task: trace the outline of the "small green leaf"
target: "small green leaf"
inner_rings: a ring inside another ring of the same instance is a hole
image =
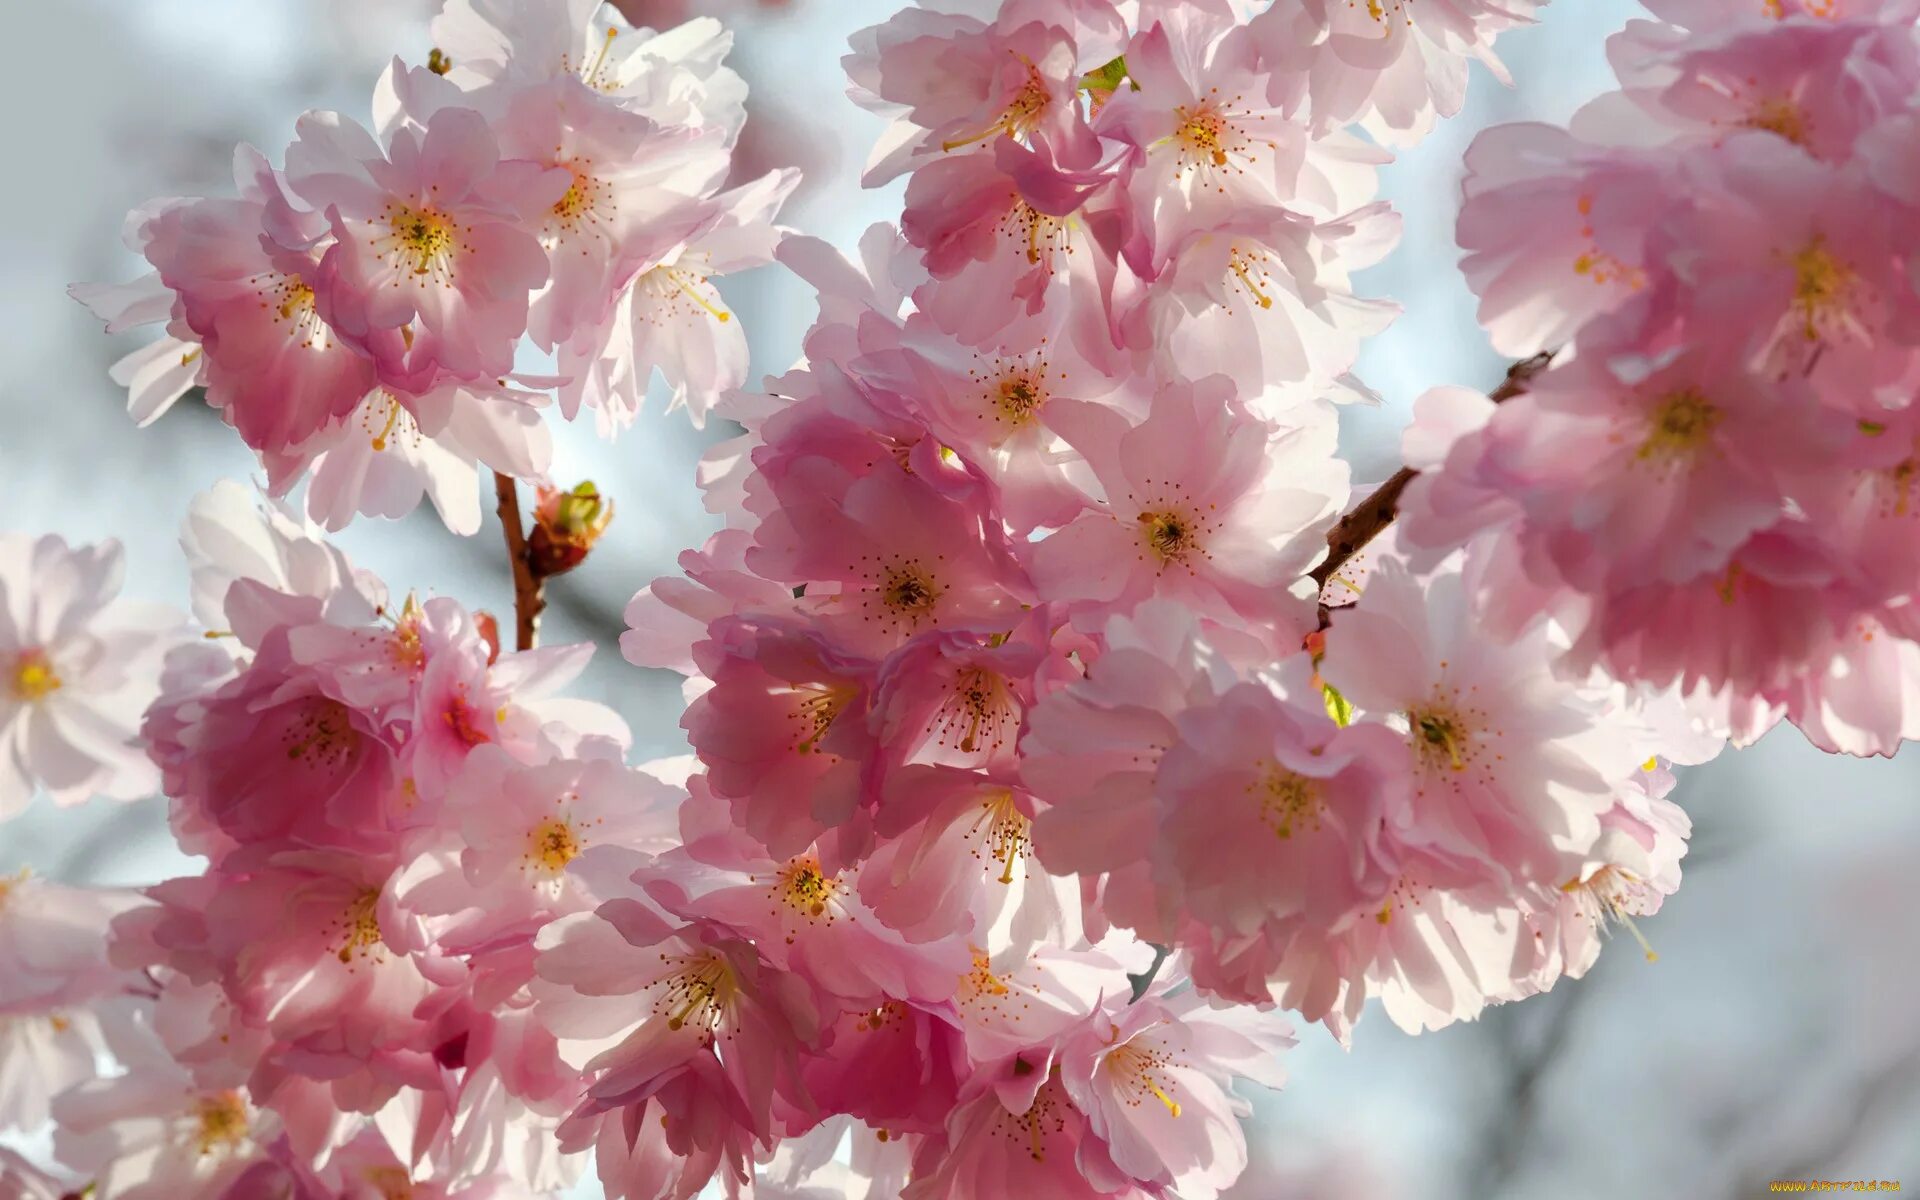
[[[1354,711],[1352,704],[1332,685],[1323,683],[1322,688],[1325,707],[1330,717],[1341,727],[1346,727],[1352,723]]]
[[[1091,93],[1111,93],[1117,90],[1121,83],[1127,80],[1127,68],[1124,55],[1081,77],[1080,87]],[[1134,90],[1138,90],[1138,84],[1131,84]]]

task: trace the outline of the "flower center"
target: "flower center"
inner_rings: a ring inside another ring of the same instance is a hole
[[[1645,915],[1649,890],[1645,883],[1628,871],[1608,863],[1583,880],[1577,877],[1562,885],[1560,890],[1574,899],[1602,929],[1615,922],[1627,928],[1642,949],[1648,962],[1657,961],[1658,956],[1632,918],[1636,915]]]
[[[1169,509],[1154,511],[1142,511],[1136,518],[1147,546],[1160,560],[1163,565],[1181,562],[1197,551],[1200,531],[1196,523],[1186,514],[1178,510]]]
[[[1416,750],[1423,762],[1431,766],[1445,765],[1452,771],[1464,771],[1473,755],[1470,733],[1456,713],[1440,708],[1409,712],[1410,729]]]
[[[357,958],[367,958],[377,953],[382,944],[382,933],[377,910],[380,894],[377,889],[366,888],[358,892],[349,903],[338,923],[343,941],[335,956],[343,963],[350,963]]]
[[[40,701],[63,685],[44,649],[30,648],[21,653],[14,663],[10,690],[17,699],[30,703]]]
[[[1258,308],[1267,309],[1272,308],[1273,298],[1262,285],[1271,286],[1270,275],[1266,265],[1270,257],[1262,252],[1247,252],[1236,247],[1229,250],[1227,289],[1229,293],[1236,290],[1243,291]]]
[[[287,743],[286,758],[309,767],[334,767],[353,756],[360,749],[361,735],[352,725],[350,711],[342,702],[322,697],[312,697],[283,738]]]
[[[973,854],[1003,865],[997,881],[1009,885],[1013,882],[1015,863],[1030,854],[1030,822],[1019,809],[1011,790],[1001,789],[984,798],[981,803],[981,812],[967,832],[968,840],[980,836],[982,844]],[[982,964],[982,960],[976,959],[976,971]]]
[[[1155,1099],[1164,1106],[1172,1117],[1178,1118],[1182,1111],[1181,1105],[1170,1096],[1175,1086],[1168,1069],[1172,1063],[1171,1056],[1158,1048],[1141,1045],[1137,1040],[1120,1046],[1107,1056],[1105,1065],[1124,1101],[1130,1107],[1138,1108],[1148,1098]]]
[[[1581,222],[1579,236],[1588,241],[1588,247],[1574,259],[1573,270],[1598,285],[1622,284],[1633,291],[1645,287],[1645,272],[1639,268],[1623,262],[1615,256],[1594,244],[1595,232],[1591,222],[1593,199],[1592,195],[1581,195],[1576,202]]]
[[[1032,424],[1051,397],[1045,339],[1036,351],[1019,359],[997,359],[990,364],[969,371],[970,382],[978,388],[975,420],[992,423],[997,427],[989,436],[990,443],[996,445],[1017,431]]]
[[[287,324],[286,334],[304,349],[327,350],[333,345],[333,332],[316,310],[314,288],[297,274],[280,274],[269,272],[256,277],[254,283],[262,306],[271,310],[275,324]]]
[[[872,595],[882,610],[881,618],[891,624],[917,628],[922,621],[931,618],[942,593],[937,581],[922,567],[917,559],[910,558],[887,566],[881,571]]]
[[[1694,453],[1709,438],[1724,414],[1695,389],[1683,388],[1665,396],[1654,410],[1648,432],[1638,452],[1640,458],[1676,458]]]
[[[794,749],[802,754],[817,752],[820,742],[831,728],[835,720],[857,693],[854,686],[819,683],[798,685],[793,690],[799,701],[789,718],[799,725],[799,734]]]
[[[990,956],[977,950],[972,955],[971,968],[961,979],[957,995],[960,1003],[964,1005],[983,1000],[991,1007],[994,998],[1007,996],[1010,991],[1008,984],[992,970]]]
[[[811,857],[802,857],[790,861],[780,872],[773,888],[774,897],[794,911],[810,918],[832,917],[827,908],[843,888],[836,877],[830,878],[824,874],[817,860]]]
[[[441,715],[444,723],[459,742],[467,747],[471,747],[490,742],[492,738],[477,710],[466,698],[466,690],[462,685],[450,699]]]
[[[1365,6],[1370,19],[1384,27],[1383,35],[1390,33],[1393,27],[1390,17],[1400,16],[1404,24],[1411,26],[1413,22],[1410,6],[1414,0],[1365,0]]]
[[[951,746],[966,754],[982,750],[995,752],[1002,748],[1018,725],[1014,696],[1005,678],[997,672],[981,667],[964,669],[956,675],[936,714],[934,722],[940,744]]]
[[[421,439],[417,422],[392,392],[382,389],[373,394],[359,410],[360,424],[369,437],[370,447],[377,452],[383,452],[393,445],[396,437],[407,439],[417,446]]]
[[[389,655],[393,664],[412,673],[416,673],[425,666],[426,654],[421,632],[422,610],[415,597],[409,593],[396,624],[389,645]]]
[[[1205,163],[1218,167],[1227,166],[1230,151],[1237,139],[1234,129],[1224,114],[1205,103],[1191,111],[1182,105],[1175,110],[1179,123],[1174,136],[1181,150],[1182,159],[1190,166]]]
[[[1909,513],[1913,487],[1916,477],[1920,475],[1920,462],[1911,457],[1882,472],[1886,489],[1893,493],[1892,504],[1882,504],[1882,509],[1890,511],[1893,516],[1905,516]]]
[[[384,211],[388,234],[376,242],[394,265],[416,276],[423,276],[443,285],[452,281],[454,255],[459,246],[459,227],[448,215],[432,207],[416,207],[392,201]]]
[[[711,1037],[725,1021],[738,992],[738,980],[729,963],[717,953],[708,951],[696,954],[666,957],[676,970],[658,985],[659,993],[652,1004],[655,1015],[666,1014],[669,1028],[676,1031],[691,1024]]]
[[[381,1165],[367,1169],[365,1176],[367,1183],[377,1191],[379,1200],[413,1200],[416,1193],[409,1173],[405,1168],[389,1165]]]
[[[249,1123],[245,1103],[237,1091],[229,1090],[197,1097],[193,1110],[197,1126],[194,1136],[194,1143],[200,1156],[237,1149],[247,1137]]]
[[[868,1032],[878,1031],[903,1021],[909,1011],[903,1002],[895,1000],[887,1000],[878,1007],[858,1013],[855,1028],[861,1031]],[[880,1140],[887,1141],[888,1134],[884,1131],[879,1131]]]
[[[570,171],[573,178],[564,194],[551,208],[552,219],[548,224],[548,233],[555,237],[579,233],[582,226],[599,226],[617,207],[613,200],[610,186],[591,174],[592,161],[576,159],[558,165]]]
[[[550,875],[559,875],[582,852],[582,841],[569,821],[559,817],[549,817],[529,832],[527,859],[531,864]]]
[[[1000,230],[1006,237],[1022,245],[1022,251],[1031,266],[1044,266],[1049,275],[1054,273],[1054,262],[1058,253],[1072,254],[1070,218],[1044,213],[1034,208],[1015,194],[1000,224]]]
[[[1021,1148],[1033,1162],[1046,1162],[1048,1137],[1063,1131],[1073,1107],[1055,1073],[1044,1083],[1025,1112],[1017,1115],[1001,1108],[995,1128],[1000,1135]],[[1036,1068],[1023,1058],[1015,1058],[1014,1071],[1027,1074]]]
[[[997,385],[994,403],[1002,419],[1010,425],[1021,426],[1031,421],[1045,403],[1048,396],[1043,380],[1028,370],[1019,369],[1002,377]]]
[[[708,276],[688,266],[657,266],[641,276],[638,286],[663,303],[665,315],[669,317],[691,312],[701,312],[723,323],[731,321],[731,314],[720,305],[717,291],[709,281]]]
[[[3,912],[12,893],[27,882],[31,874],[30,869],[23,867],[14,875],[10,877],[0,877],[0,912]]]
[[[1322,802],[1319,787],[1315,782],[1288,770],[1270,760],[1258,781],[1247,788],[1259,807],[1261,818],[1281,839],[1290,839],[1298,827],[1303,827],[1309,832],[1317,832],[1321,826]]]
[[[1845,322],[1854,285],[1854,272],[1825,248],[1823,236],[1817,235],[1791,258],[1795,279],[1793,304],[1800,314],[1804,336],[1808,341],[1819,340],[1823,326]]]
[[[596,90],[609,93],[618,90],[620,82],[615,71],[610,68],[609,59],[611,49],[619,30],[610,27],[605,31],[602,43],[592,55],[583,57],[576,70],[571,53],[561,55],[561,67],[564,72],[576,74],[588,86]]]
[[[1031,61],[1025,61],[1025,78],[996,118],[978,132],[943,141],[942,150],[947,152],[999,135],[1017,139],[1025,137],[1039,126],[1051,102],[1051,98],[1041,73]]]
[[[1807,116],[1794,100],[1783,98],[1762,98],[1754,103],[1741,123],[1743,127],[1772,133],[1796,145],[1805,147],[1809,136]]]

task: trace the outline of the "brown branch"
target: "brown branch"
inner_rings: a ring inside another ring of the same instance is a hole
[[[496,470],[494,474],[498,502],[497,513],[502,526],[514,582],[516,627],[515,649],[522,651],[533,649],[536,642],[540,615],[545,608],[544,581],[534,568],[523,529],[515,479]]]
[[[1328,533],[1328,554],[1320,565],[1308,574],[1321,588],[1348,562],[1395,519],[1401,494],[1419,472],[1403,467],[1340,519]],[[1511,365],[1501,385],[1489,395],[1496,404],[1524,393],[1532,379],[1549,365],[1554,352],[1545,351]]]

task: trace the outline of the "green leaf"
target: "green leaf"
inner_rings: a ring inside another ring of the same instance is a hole
[[[1124,55],[1081,77],[1080,87],[1091,93],[1111,93],[1117,90],[1121,83],[1127,80],[1127,68]],[[1138,90],[1138,84],[1129,84],[1134,90]]]
[[[1322,688],[1325,707],[1330,717],[1341,727],[1346,727],[1352,723],[1354,711],[1352,704],[1332,685],[1323,683]]]

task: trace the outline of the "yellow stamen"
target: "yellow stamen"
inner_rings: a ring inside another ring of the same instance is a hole
[[[1822,323],[1835,315],[1834,309],[1844,310],[1852,287],[1853,271],[1825,248],[1823,235],[1816,235],[1806,246],[1791,257],[1796,277],[1794,303],[1801,313],[1804,337],[1809,341],[1818,340]]]
[[[1271,297],[1261,290],[1237,258],[1231,264],[1230,269],[1240,280],[1245,287],[1255,298],[1261,308],[1270,308],[1273,302]]]
[[[1466,766],[1462,752],[1465,735],[1452,717],[1440,713],[1410,714],[1410,723],[1424,754],[1443,749],[1454,771],[1464,771]]]
[[[686,279],[681,273],[673,268],[662,268],[671,282],[701,308],[723,323],[731,320],[731,314],[703,297]]]
[[[596,87],[603,86],[596,82],[606,61],[618,33],[617,29],[609,27],[605,33],[603,42],[596,57],[583,75],[583,79]]]
[[[1708,440],[1724,414],[1695,388],[1684,388],[1666,395],[1653,412],[1649,429],[1637,453],[1640,458],[1675,458],[1692,453]]]
[[[371,448],[377,452],[383,452],[387,447],[389,438],[393,431],[401,413],[401,407],[397,401],[388,396],[388,411],[384,425],[380,433],[371,440]]]
[[[30,703],[42,700],[62,686],[62,681],[44,650],[31,648],[21,653],[15,662],[11,690],[17,699]]]
[[[987,860],[1002,863],[1003,869],[997,878],[999,883],[1011,885],[1014,877],[1015,863],[1028,853],[1030,821],[1020,811],[1010,790],[1001,789],[984,799],[981,805],[982,813],[968,830],[969,838],[983,830]]]
[[[808,917],[817,918],[828,916],[828,907],[842,889],[837,877],[827,878],[816,859],[805,857],[790,861],[781,871],[773,889],[775,897],[796,912]]]
[[[356,894],[338,924],[344,932],[344,941],[336,955],[340,963],[350,963],[357,957],[364,958],[370,956],[383,944],[382,933],[377,910],[380,894],[377,889],[367,888]]]
[[[245,1103],[237,1091],[230,1090],[198,1097],[192,1108],[198,1125],[193,1141],[201,1157],[220,1150],[235,1150],[246,1140],[249,1124]]]
[[[527,860],[550,874],[559,874],[582,852],[582,843],[570,821],[557,817],[549,817],[529,832]]]

